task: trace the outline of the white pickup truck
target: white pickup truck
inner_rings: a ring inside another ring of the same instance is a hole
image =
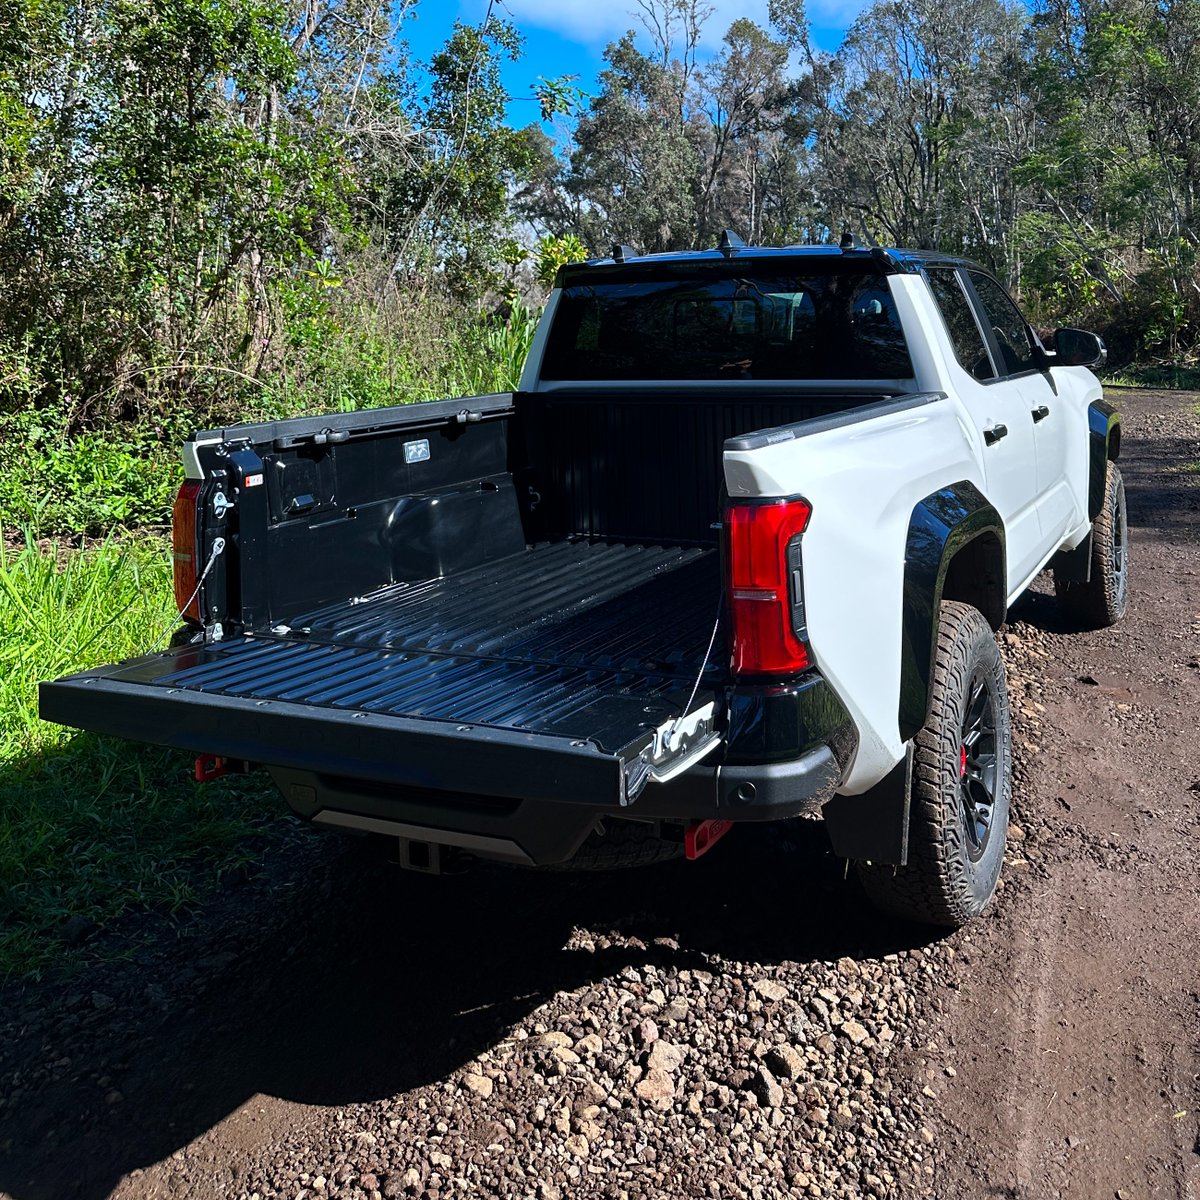
[[[406,866],[435,871],[453,854],[535,865],[617,866],[703,853],[737,822],[823,815],[835,853],[856,861],[867,892],[889,911],[950,926],[978,915],[993,894],[1003,856],[1011,789],[1010,711],[995,634],[1013,600],[1048,566],[1060,600],[1086,626],[1113,625],[1127,606],[1127,544],[1118,419],[1089,368],[1104,361],[1099,337],[1060,329],[1047,349],[986,269],[935,253],[827,247],[750,249],[728,235],[717,250],[639,257],[629,250],[560,271],[517,393],[213,430],[189,438],[175,518],[176,597],[186,625],[169,649],[41,685],[41,712],[50,720],[196,751],[198,774],[266,764],[295,812],[322,824],[389,836]]]

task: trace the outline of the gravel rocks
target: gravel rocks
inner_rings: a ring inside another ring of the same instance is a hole
[[[241,1200],[291,1196],[285,1183],[292,1172],[324,1170],[332,1180],[329,1198],[370,1196],[364,1173],[397,1183],[404,1196],[603,1197],[713,1196],[773,1200],[777,1197],[889,1197],[928,1191],[929,1132],[918,1102],[895,1068],[896,1028],[916,1028],[926,981],[944,959],[937,950],[777,965],[764,977],[762,963],[706,956],[704,967],[687,964],[687,956],[654,956],[617,929],[590,928],[567,945],[587,943],[634,954],[633,967],[557,993],[526,1016],[461,1075],[462,1086],[449,1094],[435,1082],[410,1093],[341,1109],[341,1129],[320,1128],[267,1146],[247,1174]],[[474,1107],[484,1101],[494,1124],[494,1149],[480,1148]],[[344,1181],[332,1173],[341,1161],[351,1170]],[[347,1136],[350,1130],[372,1133],[376,1141]]]
[[[858,1022],[853,1020],[847,1020],[840,1024],[839,1031],[856,1045],[860,1045],[870,1036],[866,1028]]]
[[[660,1070],[667,1073],[673,1072],[682,1064],[685,1055],[682,1049],[668,1042],[660,1040],[654,1043],[647,1058],[647,1069],[652,1070]]]
[[[764,1056],[764,1064],[776,1077],[786,1080],[795,1080],[803,1075],[807,1061],[802,1053],[791,1045],[784,1044],[775,1046],[768,1050]]]
[[[363,868],[332,849],[324,865],[307,860],[282,917],[277,887],[243,901],[242,921],[136,968],[116,968],[70,986],[11,993],[0,1030],[0,1108],[18,1152],[0,1160],[0,1190],[23,1198],[32,1176],[45,1194],[70,1200],[86,1178],[121,1200],[211,1200],[456,1200],[461,1197],[627,1200],[712,1196],[724,1200],[887,1197],[929,1194],[934,1153],[918,1069],[949,959],[940,944],[909,949],[917,936],[879,921],[831,857],[819,826],[784,826],[739,829],[703,862],[597,878],[480,869],[464,879],[425,879]]]
[[[788,995],[788,990],[784,985],[769,979],[761,979],[754,982],[753,987],[755,992],[765,1000],[775,1002],[784,1000]]]
[[[494,1089],[494,1081],[486,1076],[469,1074],[463,1078],[463,1086],[472,1093],[484,1099],[490,1098]]]
[[[750,1082],[750,1089],[757,1099],[759,1104],[765,1107],[778,1108],[784,1103],[784,1090],[764,1064],[760,1067]]]

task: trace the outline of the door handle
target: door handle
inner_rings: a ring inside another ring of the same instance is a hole
[[[1008,435],[1008,430],[1006,425],[1002,424],[997,424],[992,427],[983,430],[985,444],[989,446],[993,445]]]
[[[1050,415],[1050,408],[1044,404],[1032,410],[1032,415],[1034,422],[1040,422]]]

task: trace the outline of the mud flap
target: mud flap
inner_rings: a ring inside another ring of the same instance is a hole
[[[904,759],[881,781],[867,792],[853,796],[836,795],[823,807],[822,814],[834,852],[839,857],[878,864],[903,866],[907,864],[912,778],[913,744],[910,740]]]
[[[1059,582],[1075,582],[1086,583],[1090,581],[1092,561],[1092,536],[1090,532],[1082,542],[1072,550],[1057,552],[1050,564]]]

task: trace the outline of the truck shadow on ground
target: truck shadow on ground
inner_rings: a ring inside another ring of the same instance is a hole
[[[765,964],[879,956],[927,943],[928,933],[878,918],[829,850],[819,824],[740,828],[703,861],[588,876],[480,868],[461,878],[417,878],[377,865],[331,838],[328,864],[270,933],[256,938],[252,911],[225,952],[201,961],[184,990],[168,988],[165,1007],[146,1004],[146,975],[130,966],[108,991],[118,994],[119,1015],[75,1038],[69,1053],[81,1074],[27,1093],[0,1139],[0,1189],[18,1200],[106,1197],[124,1173],[162,1160],[215,1125],[257,1093],[317,1106],[377,1101],[444,1078],[508,1035],[513,1025],[555,993],[576,990],[647,962],[720,971],[719,958]],[[41,1054],[67,1053],[50,1031]],[[122,1100],[106,1104],[105,1087],[119,1088]]]

